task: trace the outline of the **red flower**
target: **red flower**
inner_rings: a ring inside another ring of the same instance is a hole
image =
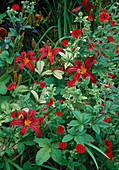
[[[11,112],[11,117],[15,119],[18,118],[19,118],[20,114],[16,109],[15,111]]]
[[[85,104],[90,104],[90,102],[85,101]]]
[[[63,102],[63,99],[60,99],[59,103],[60,101],[60,103]]]
[[[62,126],[58,126],[57,129],[58,134],[59,133],[63,133],[64,131],[64,127]]]
[[[52,47],[47,45],[47,44],[43,45],[46,47],[44,48],[40,48],[38,52],[42,52],[40,56],[40,60],[41,60],[43,56],[44,57],[48,56],[52,64],[54,63],[54,56],[53,55],[59,54],[60,51],[58,50],[62,49],[57,47],[52,49],[50,48]]]
[[[61,142],[58,144],[59,148],[64,149],[65,149],[66,145],[67,146],[66,142]]]
[[[111,155],[107,156],[110,158],[107,160],[112,161],[113,160],[113,156]]]
[[[69,80],[67,84],[69,87],[73,87],[74,83],[75,85],[75,80]]]
[[[80,77],[81,73],[77,72],[74,74],[74,75],[73,79],[78,81],[79,83],[80,81]]]
[[[107,37],[108,41],[113,41],[113,37],[111,36],[109,36]]]
[[[108,84],[104,84],[105,89],[106,88],[108,88],[112,85],[111,84],[107,85]]]
[[[57,112],[56,110],[56,115],[59,116],[63,115],[62,114],[62,112],[58,110]]]
[[[81,153],[85,152],[86,148],[81,144],[77,144],[76,147],[76,151],[80,153]]]
[[[104,110],[103,110],[99,113],[103,114],[104,112]]]
[[[107,146],[109,149],[112,145],[112,142],[109,140],[104,140],[105,146]]]
[[[5,39],[5,38],[7,35],[7,30],[2,27],[0,29],[0,38],[1,40]]]
[[[116,113],[119,117],[119,111],[116,111]]]
[[[44,116],[48,114],[50,112],[46,112],[41,114],[45,115]],[[47,108],[43,108],[43,110],[47,110]]]
[[[79,37],[81,35],[81,31],[78,29],[76,29],[72,31],[72,35],[75,37]]]
[[[40,84],[40,87],[43,88],[46,86],[46,83],[44,82]]]
[[[108,156],[110,156],[112,153],[112,149],[108,148],[107,148],[104,153]]]
[[[119,44],[117,48],[116,47],[116,52],[114,53],[118,54],[119,52]]]
[[[12,9],[17,10],[19,10],[20,6],[19,8],[19,5],[15,4],[13,6],[12,4]]]
[[[92,2],[88,2],[88,0],[83,0],[83,3],[80,4],[80,6],[84,6],[86,9],[88,14],[89,14],[91,6],[92,6]]]
[[[106,116],[108,117],[103,120],[105,122],[109,122],[111,118],[110,116]]]
[[[50,106],[53,105],[53,99],[52,98],[48,99],[51,101],[49,103],[47,100],[46,105]]]
[[[21,55],[23,56],[15,56],[14,62],[22,62],[19,64],[19,68],[21,71],[25,64],[29,69],[30,70],[33,72],[35,71],[34,64],[30,61],[37,61],[37,57],[31,55],[35,55],[36,53],[32,51],[30,51],[26,54],[25,50],[24,52],[21,52]]]
[[[68,40],[64,40],[61,42],[62,46],[67,46],[68,44]]]
[[[78,7],[74,9],[71,11],[74,12],[80,9],[80,7]]]
[[[29,127],[35,131],[35,132],[38,136],[39,138],[41,136],[41,132],[39,127],[36,126],[36,123],[40,123],[39,118],[38,117],[34,117],[36,112],[36,110],[29,109],[29,112],[27,113],[23,110],[21,111],[21,115],[22,114],[24,118],[20,118],[15,120],[12,120],[10,123],[11,127],[13,125],[22,125],[22,127],[20,133],[22,136],[25,134],[28,128]]]
[[[114,20],[110,20],[111,24],[111,25],[116,27],[115,21]]]
[[[105,21],[109,20],[109,16],[110,17],[108,13],[106,13],[102,12],[99,16],[99,18],[101,21]]]
[[[109,11],[105,9],[101,9],[101,12],[107,12]]]
[[[104,106],[102,102],[100,105]]]
[[[94,83],[98,82],[97,81],[94,75],[89,71],[88,70],[91,66],[93,64],[98,62],[92,60],[94,60],[94,57],[88,57],[85,59],[84,60],[83,64],[81,64],[80,60],[76,60],[75,62],[76,66],[69,66],[66,71],[66,72],[77,71],[79,69],[81,70],[79,71],[83,74],[83,78],[88,77],[86,76],[90,76],[90,81]]]
[[[107,76],[114,77],[114,74],[110,73],[106,73],[109,75]]]
[[[34,81],[34,83],[38,84],[42,83],[39,81]]]
[[[10,84],[7,88],[7,90],[12,90],[16,85],[16,83],[14,83]]]
[[[95,19],[91,16],[89,16],[87,17],[91,20],[93,20]]]

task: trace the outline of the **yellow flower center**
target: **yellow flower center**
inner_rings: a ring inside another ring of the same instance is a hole
[[[48,52],[48,56],[52,56],[51,47],[50,45],[50,48]]]
[[[24,122],[25,126],[29,126],[31,124],[31,120],[27,119],[26,118]]]
[[[119,50],[119,47],[117,47],[117,50]]]
[[[81,73],[86,73],[87,69],[86,67],[85,69],[85,65],[82,65],[80,69]]]
[[[29,63],[30,60],[26,57],[25,56],[24,62],[25,64]]]

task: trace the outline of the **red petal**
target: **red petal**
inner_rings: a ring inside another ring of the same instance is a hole
[[[28,116],[28,118],[33,119],[36,113],[36,110],[29,109]]]
[[[33,125],[28,126],[35,131],[35,133],[39,136],[37,137],[41,137],[41,134],[40,127],[37,127],[35,124]]]
[[[24,59],[26,55],[26,52],[24,51],[25,52],[21,52],[21,54],[23,57]]]
[[[81,65],[82,65],[80,61],[81,60],[76,60],[75,63],[79,68],[80,70]]]
[[[30,60],[33,61],[37,61],[37,57],[30,57]]]
[[[20,112],[23,116],[25,120],[27,118],[27,114],[26,111],[22,110],[22,111]]]
[[[50,46],[49,46],[46,44],[44,45],[47,51],[51,50],[50,49]]]
[[[23,56],[15,56],[14,62],[23,62]]]
[[[51,51],[53,55],[59,54],[60,51],[58,51],[62,48],[55,47],[57,48],[53,48]]]
[[[85,68],[87,68],[88,70],[90,63],[90,62],[94,60],[94,57],[86,57],[88,58],[84,59]]]
[[[34,64],[31,62],[30,62],[26,64],[30,71],[31,70],[33,73],[35,71]]]
[[[32,51],[28,51],[27,55],[28,59],[30,56],[37,54],[36,53]]]
[[[15,121],[15,119],[10,122],[10,126],[15,125],[24,125],[24,119],[22,118],[17,119]]]
[[[28,128],[28,126],[23,126],[21,129],[20,134],[23,136],[26,132]]]
[[[90,80],[92,83],[96,83],[97,81],[95,77],[91,72],[87,70],[86,73],[83,74],[83,78],[84,77],[90,76]]]
[[[39,123],[39,119],[40,118],[36,117],[32,119],[32,123]]]
[[[76,71],[80,68],[77,66],[69,66],[66,70],[66,72]]]
[[[25,64],[24,63],[20,63],[19,65],[19,69],[22,70],[22,69]]]
[[[53,56],[49,56],[49,58],[52,64],[54,63],[54,57]]]

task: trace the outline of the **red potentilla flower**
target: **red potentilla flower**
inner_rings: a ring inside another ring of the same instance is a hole
[[[116,111],[116,113],[119,117],[119,111]]]
[[[68,40],[64,40],[61,42],[62,46],[67,46],[68,44]]]
[[[104,106],[102,102],[100,105]]]
[[[105,122],[109,122],[111,118],[110,116],[106,116],[108,117],[103,120]]]
[[[107,160],[112,161],[113,160],[113,156],[111,155],[107,156],[110,158]]]
[[[90,80],[92,83],[96,83],[97,81],[94,75],[88,70],[92,65],[93,64],[98,62],[92,60],[94,60],[94,57],[86,57],[88,58],[84,59],[83,64],[81,64],[80,60],[76,60],[75,62],[76,66],[69,66],[66,70],[66,72],[78,71],[76,70],[80,69],[80,71],[83,75],[83,79],[84,78],[88,76],[90,76]]]
[[[42,114],[44,115],[44,116],[48,114],[50,112],[46,112]],[[47,110],[47,108],[43,108],[43,110]]]
[[[44,82],[40,84],[40,87],[43,88],[46,86],[46,83]]]
[[[119,52],[119,44],[116,49],[116,52],[114,53],[118,54]]]
[[[104,110],[103,110],[99,113],[103,114],[104,112]]]
[[[38,84],[42,83],[39,81],[34,81],[34,83]]]
[[[63,99],[60,99],[59,103],[60,101],[60,103],[63,102]]]
[[[58,126],[57,129],[58,134],[59,133],[63,133],[64,131],[64,127],[62,126]]]
[[[40,117],[39,120],[39,124],[38,122],[39,126],[41,126],[44,120],[44,117]]]
[[[61,142],[58,144],[59,148],[64,149],[65,149],[66,145],[67,146],[66,142]]]
[[[109,11],[105,9],[101,9],[101,12],[107,12]]]
[[[71,11],[74,12],[80,9],[80,7],[78,7],[74,9]]]
[[[114,77],[114,74],[112,73],[106,73],[109,75],[107,76]]]
[[[5,38],[7,35],[7,30],[2,27],[0,29],[0,38],[1,40],[5,39]]]
[[[104,140],[105,146],[107,146],[109,149],[112,145],[112,142],[109,140]]]
[[[14,83],[10,84],[7,88],[7,90],[12,90],[16,85],[16,83]]]
[[[15,119],[18,118],[20,117],[18,116],[22,115],[16,110],[12,112],[11,113],[11,117]]]
[[[12,4],[12,9],[17,10],[19,10],[20,6],[19,8],[19,5],[15,4],[13,6]]]
[[[34,130],[35,132],[38,136],[39,138],[41,135],[40,127],[38,127],[37,128],[36,123],[40,123],[39,119],[38,117],[34,117],[36,112],[36,110],[29,109],[29,112],[27,113],[23,110],[20,112],[23,116],[25,118],[21,118],[13,120],[10,122],[10,126],[15,125],[22,125],[22,127],[20,133],[22,136],[25,134],[28,128],[28,127]]]
[[[15,56],[14,62],[22,62],[19,64],[19,68],[21,71],[25,64],[28,68],[28,69],[32,71],[33,73],[35,70],[35,68],[33,63],[31,62],[33,61],[37,61],[37,57],[33,56],[33,55],[37,54],[35,52],[31,51],[30,51],[26,54],[25,50],[24,52],[21,52],[21,55],[23,56]]]
[[[88,0],[83,0],[83,1],[80,5],[80,6],[84,6],[86,9],[88,14],[89,14],[91,6],[92,6],[92,2],[88,2]]]
[[[81,31],[78,29],[76,29],[72,31],[72,35],[75,37],[79,37],[81,35]]]
[[[62,112],[58,110],[57,112],[56,110],[56,115],[59,116],[63,115],[62,114]]]
[[[112,36],[108,36],[107,39],[109,41],[113,41],[113,37]]]
[[[108,13],[106,13],[102,12],[99,16],[99,18],[101,21],[105,21],[109,20],[109,16],[110,17]]]
[[[85,30],[83,30],[87,27],[83,27],[82,29],[82,33],[85,34]]]
[[[106,88],[108,88],[112,85],[111,84],[107,85],[108,84],[104,84],[105,89]]]
[[[46,105],[50,106],[53,105],[53,99],[52,98],[48,99],[51,101],[49,103],[47,100]]]
[[[107,148],[104,153],[108,156],[110,156],[112,153],[112,149],[108,148]]]
[[[95,19],[91,16],[88,16],[89,20],[93,20]]]
[[[116,27],[115,21],[114,20],[110,20],[111,24],[111,25]]]
[[[74,75],[73,79],[78,81],[79,83],[80,81],[80,77],[81,73],[77,72],[74,74]]]
[[[73,87],[74,83],[75,85],[75,80],[69,80],[67,84],[69,87]]]
[[[80,153],[81,153],[85,152],[86,148],[81,144],[77,144],[76,147],[76,151]]]
[[[42,52],[40,56],[40,60],[44,57],[48,56],[52,64],[54,63],[54,56],[53,55],[59,54],[60,51],[58,50],[62,49],[57,47],[52,49],[50,48],[52,47],[47,45],[47,44],[43,45],[46,47],[44,48],[40,48],[38,52]]]
[[[85,104],[90,104],[90,102],[85,101]]]

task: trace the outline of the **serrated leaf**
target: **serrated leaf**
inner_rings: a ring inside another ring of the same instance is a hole
[[[63,155],[61,151],[62,150],[52,148],[51,152],[51,156],[54,161],[60,164],[62,164],[64,162]]]
[[[18,143],[17,148],[18,152],[20,155],[24,152],[25,146],[23,143]]]
[[[62,140],[63,142],[67,142],[73,139],[75,137],[69,134],[65,136],[64,137]]]
[[[83,145],[84,145],[85,141],[84,137],[82,136],[75,136],[74,139],[77,144],[79,144],[79,143]]]
[[[38,143],[40,147],[52,146],[51,145],[51,144],[49,140],[50,139],[44,138],[35,138],[34,141]]]
[[[73,111],[73,114],[77,119],[81,124],[82,122],[82,117],[79,111]]]
[[[50,158],[51,148],[47,147],[41,149],[37,152],[36,157],[36,163],[39,165],[41,165],[45,162]]]
[[[6,85],[2,82],[0,84],[0,94],[5,95],[7,93],[7,89]]]
[[[69,126],[78,126],[79,124],[80,123],[76,120],[72,120],[68,125]]]
[[[100,129],[98,125],[97,124],[93,124],[95,125],[92,125],[92,129],[98,134],[100,134]]]

